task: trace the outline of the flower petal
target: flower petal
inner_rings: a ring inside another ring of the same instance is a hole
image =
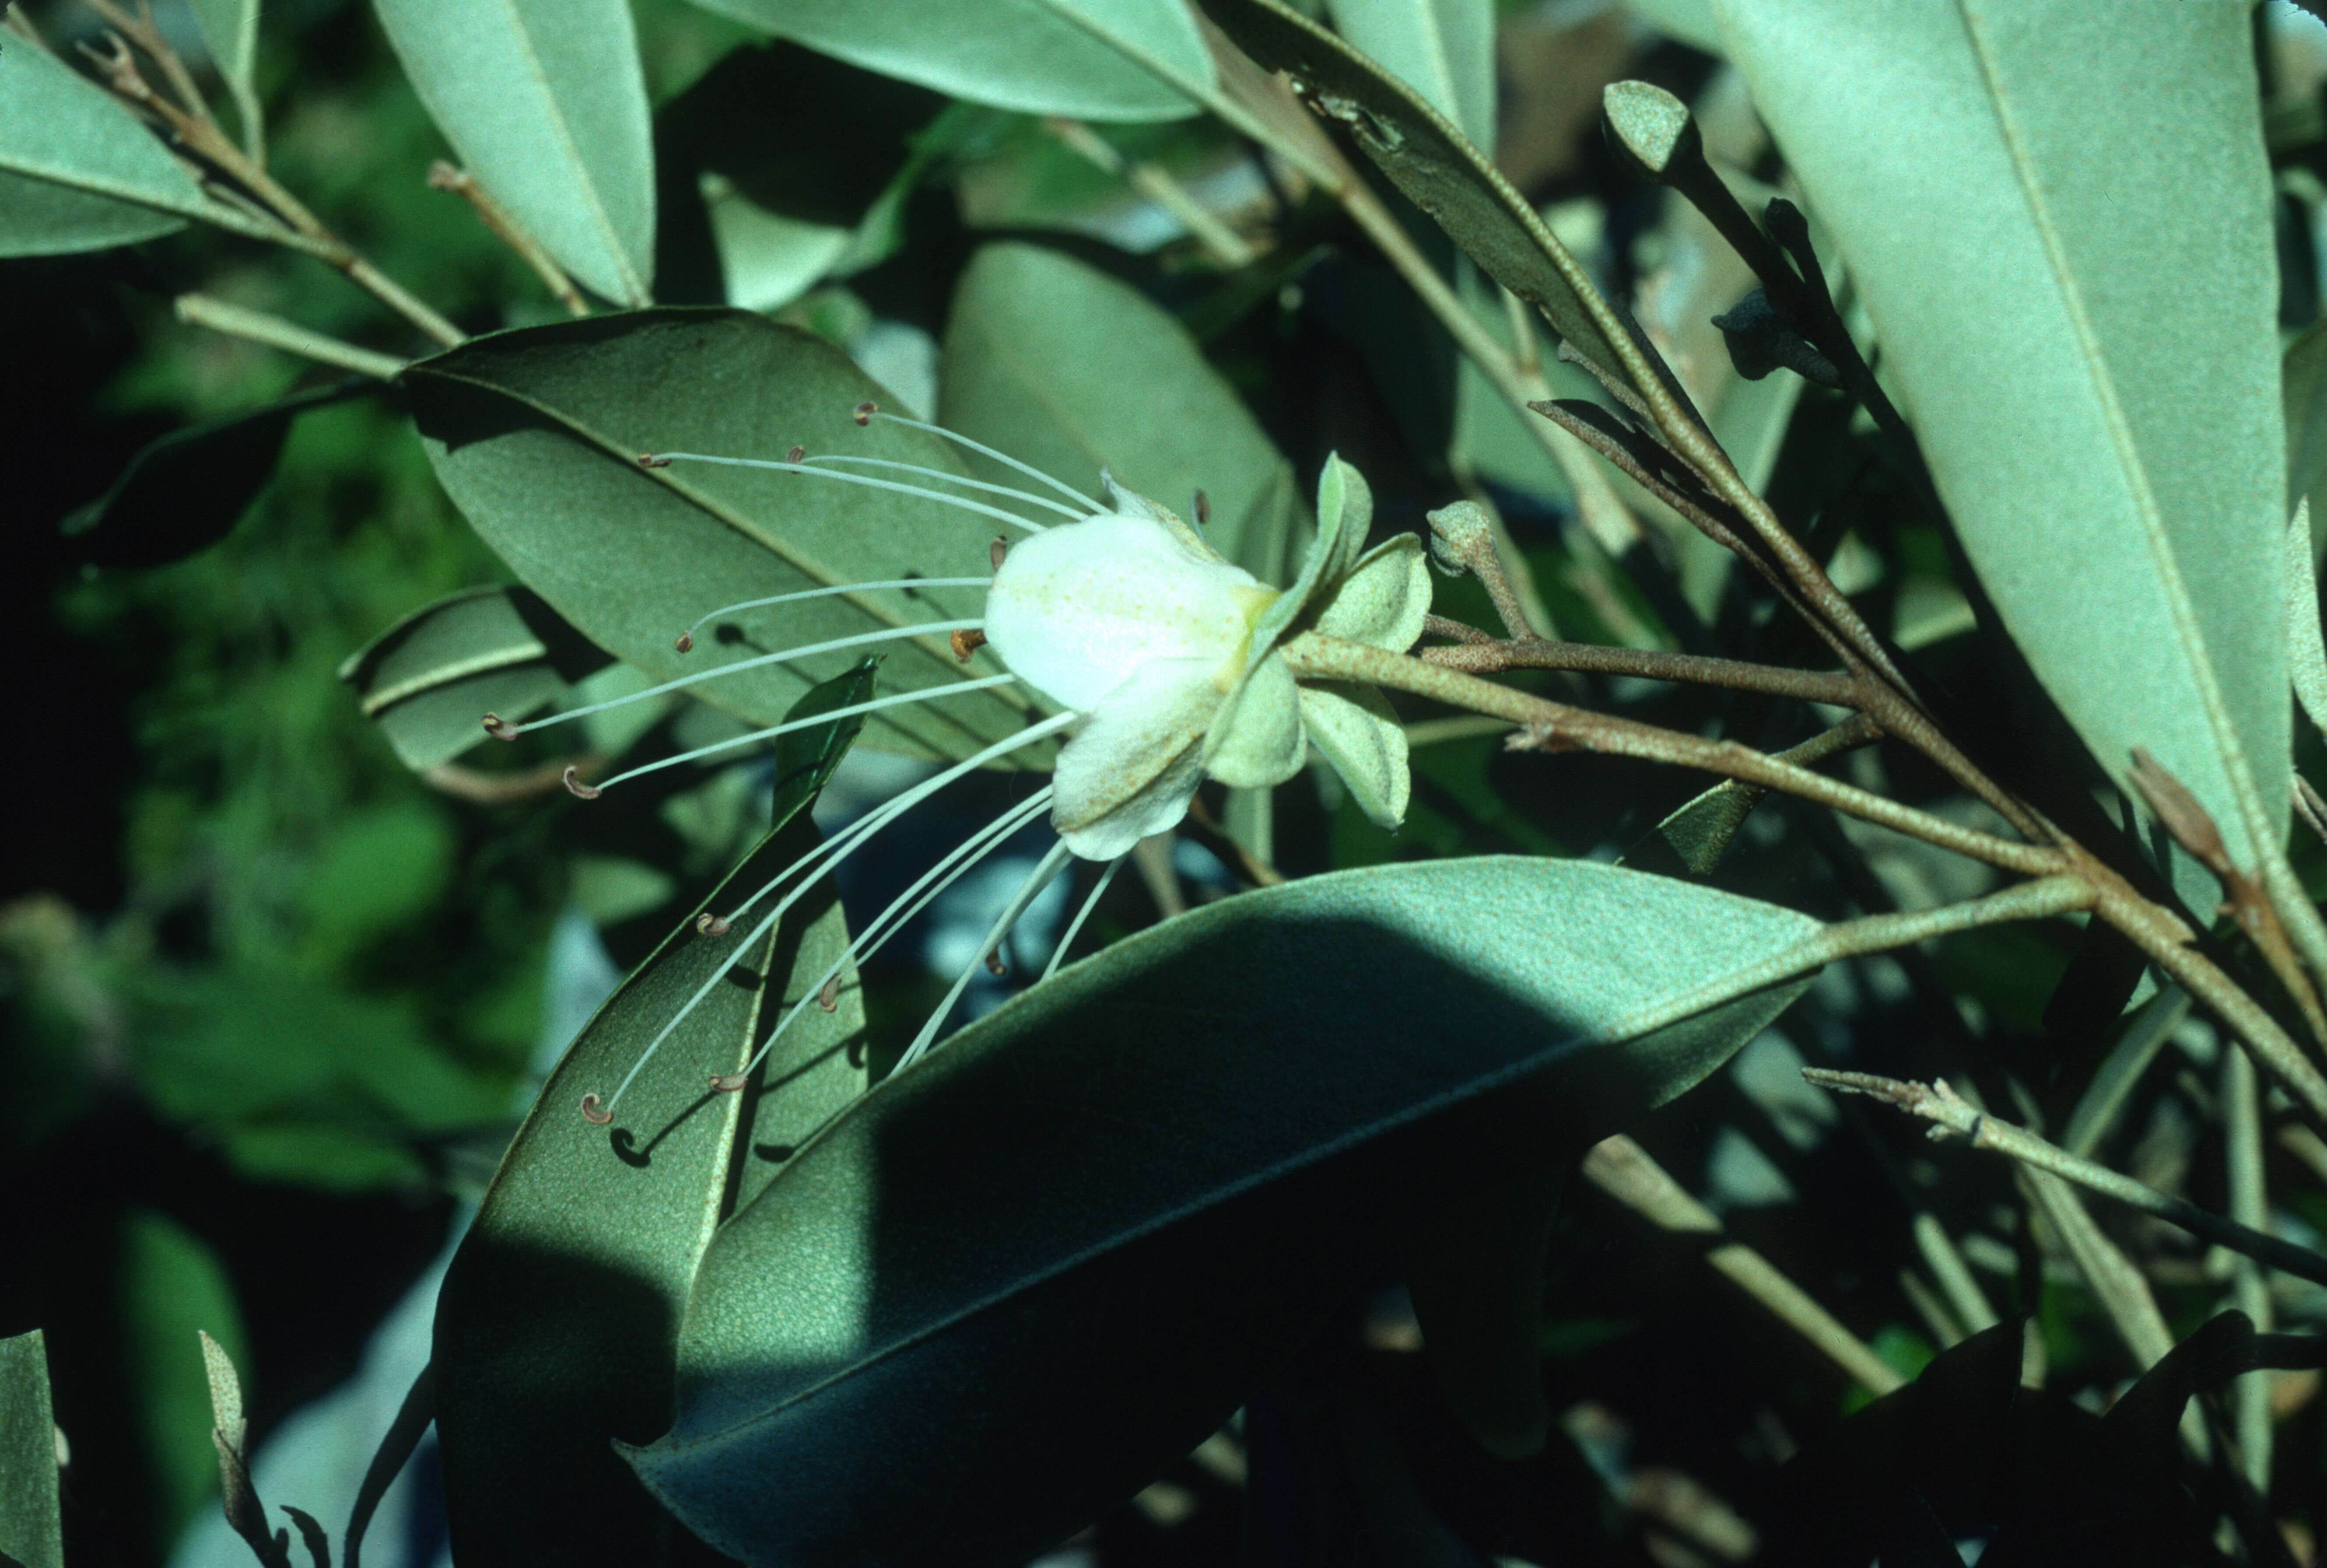
[[[1252,670],[1221,706],[1208,733],[1203,769],[1210,777],[1233,788],[1266,788],[1284,782],[1300,770],[1305,751],[1299,689],[1282,656],[1270,656]]]
[[[1324,586],[1339,583],[1356,565],[1373,517],[1370,488],[1360,471],[1332,454],[1326,461],[1319,481],[1317,532],[1294,582],[1256,623],[1247,658],[1248,668],[1256,667]]]
[[[1220,667],[1214,659],[1150,659],[1101,701],[1060,753],[1055,767],[1052,824],[1072,852],[1087,859],[1111,859],[1129,850],[1139,839],[1177,825],[1202,779],[1204,738],[1225,699],[1214,679]]]
[[[1322,633],[1394,651],[1405,652],[1419,637],[1431,603],[1433,588],[1421,538],[1408,532],[1385,541],[1361,557],[1316,618],[1315,628]]]
[[[1335,683],[1330,686],[1312,685],[1300,687],[1299,705],[1309,743],[1334,768],[1369,818],[1384,827],[1396,827],[1402,823],[1409,799],[1411,784],[1406,738],[1385,699],[1371,686]]]

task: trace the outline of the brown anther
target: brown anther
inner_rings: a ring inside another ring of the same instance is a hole
[[[987,643],[987,635],[980,629],[958,629],[950,633],[949,641],[953,653],[958,661],[967,663],[977,650]]]
[[[827,1013],[836,1012],[842,987],[842,976],[836,974],[827,980],[818,993],[818,1001],[820,1009]]]
[[[1210,504],[1205,490],[1199,488],[1193,491],[1192,509],[1196,522],[1200,527],[1208,526],[1210,518]]]
[[[597,799],[603,791],[581,780],[577,766],[568,765],[564,770],[562,778],[565,788],[576,798],[586,800]]]
[[[612,1120],[611,1111],[603,1108],[601,1096],[595,1092],[588,1092],[582,1097],[580,1104],[581,1114],[585,1120],[594,1125],[607,1125]]]
[[[716,1074],[709,1076],[709,1087],[715,1093],[731,1093],[739,1092],[746,1087],[749,1081],[749,1074],[742,1072],[728,1074]]]
[[[796,444],[789,449],[786,461],[795,464],[800,463],[807,455],[807,450],[804,445]]]
[[[493,713],[490,712],[483,715],[482,725],[490,736],[506,742],[514,742],[518,734],[518,727]]]
[[[854,417],[856,424],[861,426],[869,425],[870,420],[878,411],[878,405],[870,399],[857,405],[854,411]]]
[[[725,919],[706,911],[696,917],[695,924],[699,934],[713,936],[724,935],[731,928],[731,923]]]
[[[1003,565],[1007,554],[1008,546],[1007,537],[998,536],[989,544],[989,559],[992,569],[998,571]]]
[[[676,638],[674,646],[677,651],[683,653],[690,651],[694,644],[694,638],[691,630],[684,630]]]
[[[653,470],[662,469],[670,466],[671,459],[649,453],[642,453],[638,455],[636,461],[641,469]]]
[[[1008,967],[997,950],[987,954],[985,960],[986,966],[990,975],[999,977],[1008,975]]]

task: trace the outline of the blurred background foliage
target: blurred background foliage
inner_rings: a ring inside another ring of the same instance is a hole
[[[509,580],[441,493],[392,395],[173,321],[170,298],[192,287],[393,353],[409,346],[375,303],[328,270],[196,229],[131,250],[0,264],[0,464],[11,489],[0,628],[17,738],[0,910],[0,1328],[47,1327],[75,1562],[157,1564],[216,1497],[208,1404],[190,1330],[207,1329],[243,1366],[258,1438],[356,1372],[373,1329],[437,1255],[551,1050],[572,1032],[572,990],[636,959],[724,866],[753,809],[739,774],[704,774],[579,822],[565,798],[479,799],[472,774],[425,777],[401,765],[335,672],[397,619],[459,589]],[[1368,474],[1391,528],[1463,492],[1495,503],[1552,622],[1574,639],[1801,659],[1803,634],[1683,529],[1612,555],[1538,449],[1347,220],[1204,121],[1065,132],[813,56],[679,0],[637,0],[659,158],[658,299],[762,309],[829,336],[927,410],[953,285],[983,238],[1036,238],[1135,286],[1179,319],[1304,476],[1337,449]],[[1413,1561],[1472,1562],[1473,1542],[1531,1562],[1705,1563],[1751,1556],[1776,1465],[1867,1397],[1752,1308],[1706,1289],[1699,1260],[1584,1189],[1561,1217],[1546,1375],[1565,1439],[1526,1466],[1489,1466],[1438,1406],[1396,1293],[1248,1411],[1245,1445],[1208,1446],[1075,1548],[1107,1564],[1323,1560],[1339,1530],[1406,1540]],[[1911,1375],[1960,1332],[1911,1239],[1915,1216],[1939,1214],[2000,1306],[2036,1313],[2055,1386],[2107,1391],[2130,1374],[2107,1321],[1993,1168],[1908,1159],[1792,1071],[1805,1059],[1927,1077],[1981,1033],[2039,1086],[2081,1084],[2045,1040],[2066,947],[2019,929],[1828,971],[1804,1005],[1642,1136],[1747,1238]],[[1789,376],[1738,379],[1707,322],[1752,281],[1690,210],[1619,171],[1596,126],[1602,86],[1637,76],[1681,94],[1736,167],[1775,179],[1776,159],[1689,5],[1502,0],[1499,163],[1663,343],[1741,457],[1869,616],[1971,700],[2004,700],[1936,530],[1921,524],[1862,416]],[[560,318],[543,284],[424,172],[447,151],[358,0],[268,0],[257,68],[276,173],[398,279],[472,332]],[[1704,781],[1614,759],[1507,757],[1492,724],[1450,718],[1417,723],[1414,811],[1396,836],[1373,826],[1320,774],[1279,791],[1275,854],[1290,873],[1456,853],[1622,854]],[[1827,918],[1977,893],[1985,874],[1888,835],[1771,802],[1715,880]],[[2257,13],[2282,196],[2285,329],[2317,317],[2327,30],[2276,2]],[[150,440],[311,389],[333,393],[288,421],[278,461],[210,464],[177,479],[220,520],[204,548],[81,515]],[[2220,1208],[2215,1037],[2183,1021],[2109,1134],[2122,1169]],[[1803,737],[1772,703],[1584,677],[1593,705],[1781,747]],[[2227,1268],[2177,1233],[2108,1217],[2144,1261],[2177,1335],[2220,1306]],[[1122,880],[1092,928],[1102,941],[1231,885],[1218,862],[1190,844],[1172,871]],[[2282,1511],[2327,1500],[2317,1375],[2282,1375]],[[944,972],[911,943],[867,976],[874,1028],[924,1011]],[[1892,747],[1854,760],[1863,782],[1947,810],[1941,782]],[[1222,230],[1198,235],[1126,170],[1160,171]],[[2280,1181],[2282,1229],[2315,1240],[2327,1203]],[[53,40],[92,37],[95,17],[63,0],[29,9]],[[1266,1515],[1241,1500],[1259,1466],[1300,1479]],[[1484,621],[1474,583],[1441,584],[1443,612]],[[1470,289],[1443,238],[1403,207],[1416,240]],[[198,54],[183,0],[160,0],[159,24]],[[2327,1314],[2308,1286],[2281,1302],[2296,1321]]]

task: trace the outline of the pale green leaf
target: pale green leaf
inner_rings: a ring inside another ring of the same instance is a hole
[[[2292,682],[2303,709],[2322,733],[2327,733],[2327,639],[2322,634],[2314,553],[2313,549],[2308,499],[2299,503],[2285,534],[2285,559],[2287,580],[2288,656]]]
[[[487,737],[481,723],[487,712],[517,722],[545,707],[569,685],[609,663],[604,655],[563,623],[539,597],[523,587],[470,590],[415,611],[344,661],[338,677],[356,690],[364,714],[375,722],[406,766],[420,771],[449,761]]]
[[[27,1568],[63,1568],[58,1483],[59,1456],[42,1331],[35,1330],[0,1340],[0,1558]]]
[[[700,1254],[723,1214],[755,1197],[799,1143],[863,1091],[863,1012],[853,974],[828,1014],[811,1003],[741,1092],[707,1091],[711,1076],[735,1073],[847,943],[843,911],[828,892],[805,900],[771,933],[752,942],[747,924],[716,936],[685,921],[594,1015],[567,1051],[509,1148],[447,1275],[436,1312],[435,1364],[452,1545],[463,1562],[644,1563],[661,1561],[668,1523],[614,1454],[612,1440],[650,1438],[670,1420],[672,1353],[681,1309]],[[724,911],[818,842],[805,811],[846,746],[852,722],[789,736],[779,756],[772,832],[703,907]],[[583,1095],[611,1096],[645,1048],[705,982],[738,959],[729,983],[715,986],[615,1105],[611,1125],[594,1125],[579,1112]],[[870,687],[862,668],[811,693],[802,714],[846,705]]]
[[[874,70],[914,81],[961,98],[1025,112],[1107,121],[1146,121],[1185,117],[1215,86],[1215,70],[1184,0],[696,0],[707,8]]]
[[[1968,554],[2017,645],[2102,766],[2122,783],[2136,746],[2147,748],[2216,817],[2234,860],[2250,868],[2281,855],[2291,788],[2282,547],[2285,475],[2279,391],[2274,231],[2247,11],[2220,4],[2143,7],[2138,19],[2076,0],[1957,0],[1952,4],[1864,5],[1853,0],[1715,0],[1732,56],[1844,257],[1872,315],[1878,342]],[[2179,877],[2186,895],[2211,902],[2210,878]]]
[[[190,0],[190,7],[213,61],[229,82],[243,91],[248,91],[256,61],[260,0]]]
[[[650,303],[655,235],[654,171],[648,102],[634,28],[627,0],[374,0],[380,20],[418,95],[470,172],[578,283],[604,298],[626,305]]]
[[[1259,1377],[1380,1264],[1408,1221],[1558,1154],[1574,1154],[1701,1079],[1797,994],[1818,925],[1802,915],[1704,889],[1587,863],[1509,858],[1400,864],[1335,873],[1218,902],[1119,943],[1017,997],[859,1102],[802,1152],[707,1250],[682,1333],[677,1424],[631,1461],[659,1496],[715,1546],[755,1565],[1021,1562],[1131,1493],[1219,1425]]]
[[[1495,145],[1496,94],[1494,51],[1495,7],[1491,0],[1330,0],[1330,14],[1337,30],[1355,46],[1406,82],[1480,147],[1491,150]]]
[[[44,51],[10,33],[0,45],[0,257],[74,252],[129,244],[173,232],[206,209],[195,178],[118,101]]]
[[[1282,584],[1296,536],[1307,524],[1290,465],[1178,321],[1137,291],[1061,252],[1023,243],[996,243],[980,249],[958,288],[945,341],[939,418],[948,426],[1019,458],[1098,499],[1103,467],[1123,485],[1179,511],[1192,509],[1194,491],[1205,491],[1211,518],[1205,531],[1214,547],[1267,583]]]
[[[569,622],[612,655],[663,681],[703,673],[760,653],[979,616],[983,595],[975,588],[861,590],[724,616],[696,632],[692,652],[677,650],[676,635],[710,611],[750,599],[911,576],[976,577],[990,573],[989,544],[1007,525],[932,500],[810,475],[687,462],[644,471],[636,455],[670,450],[781,461],[791,446],[961,471],[951,443],[883,420],[860,429],[851,413],[859,402],[898,403],[828,342],[753,314],[724,310],[662,310],[502,332],[415,365],[403,377],[426,449],[446,490],[491,546]],[[750,669],[688,687],[690,694],[756,723],[773,724],[808,686],[846,669],[870,648],[884,653],[883,690],[917,689],[998,672],[987,653],[963,667],[941,630]],[[1020,730],[1031,705],[1011,686],[883,710],[867,728],[868,743],[924,755],[962,758]],[[1014,761],[1045,765],[1049,751],[1031,747]]]
[[[2319,516],[2327,503],[2327,321],[2310,327],[2287,346],[2282,360],[2283,403],[2285,423],[2288,471],[2287,500],[2290,507],[2305,499],[2313,499],[2313,513]]]

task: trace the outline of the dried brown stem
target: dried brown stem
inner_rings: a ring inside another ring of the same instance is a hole
[[[466,200],[486,228],[527,263],[569,313],[578,318],[591,313],[589,305],[569,276],[543,246],[468,172],[439,159],[431,164],[426,180],[431,188],[453,192]]]
[[[1797,670],[1716,658],[1523,638],[1507,641],[1419,649],[1415,657],[1442,667],[1484,675],[1515,669],[1554,669],[1640,677],[1645,678],[1749,691],[1842,707],[1855,707],[1862,696],[1860,684],[1843,673]]]

